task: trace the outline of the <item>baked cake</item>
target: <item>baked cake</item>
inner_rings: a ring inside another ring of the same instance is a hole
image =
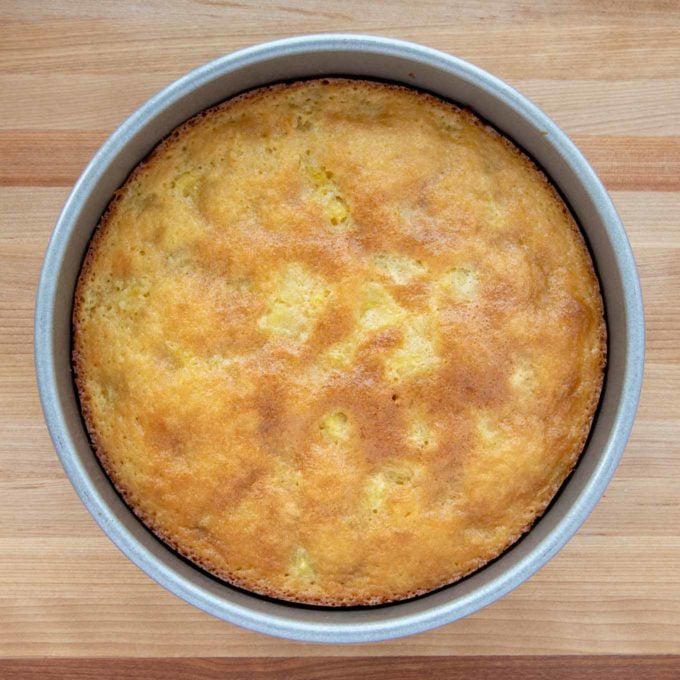
[[[605,359],[603,304],[590,256],[572,216],[548,180],[520,150],[470,112],[413,89],[359,80],[329,79],[278,85],[249,92],[202,113],[173,132],[134,171],[111,202],[92,239],[78,280],[73,317],[73,362],[82,411],[96,454],[119,492],[146,526],[181,554],[228,583],[283,600],[328,605],[369,605],[412,597],[456,581],[498,556],[527,531],[554,497],[583,450],[601,390]]]

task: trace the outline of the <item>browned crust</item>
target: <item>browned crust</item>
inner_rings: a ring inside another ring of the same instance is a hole
[[[522,537],[542,516],[573,470],[583,452],[599,402],[604,379],[607,356],[607,334],[601,290],[585,240],[574,219],[558,192],[538,166],[510,140],[482,121],[468,109],[464,109],[434,96],[402,85],[357,79],[330,78],[319,80],[329,85],[358,82],[376,89],[388,88],[413,93],[446,111],[454,110],[463,111],[474,124],[490,131],[533,172],[537,173],[554,198],[555,203],[564,214],[581,249],[581,254],[590,278],[589,286],[598,293],[597,298],[600,335],[599,371],[587,412],[587,425],[582,430],[578,445],[573,450],[571,464],[563,479],[551,486],[549,495],[532,520],[502,547],[479,558],[478,564],[470,569],[427,587],[399,593],[380,593],[371,598],[310,596],[266,586],[261,583],[238,574],[221,569],[206,559],[185,548],[141,511],[120,479],[99,439],[92,417],[88,394],[84,383],[85,367],[78,349],[80,338],[78,317],[82,300],[82,291],[92,267],[97,250],[120,200],[122,190],[161,155],[166,146],[200,121],[248,99],[262,98],[278,90],[303,86],[308,80],[271,85],[246,92],[198,114],[177,128],[158,144],[147,157],[136,166],[124,183],[114,194],[95,230],[87,250],[76,285],[72,318],[72,362],[81,411],[95,454],[116,489],[128,506],[144,525],[162,541],[182,556],[213,575],[233,586],[265,596],[295,603],[333,607],[352,606],[369,606],[410,599],[452,584],[475,572],[504,553]]]

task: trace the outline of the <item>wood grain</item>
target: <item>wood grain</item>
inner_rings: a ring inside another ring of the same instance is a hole
[[[362,656],[353,658],[279,658],[239,659],[217,658],[189,659],[105,659],[93,660],[71,659],[16,659],[0,661],[0,677],[15,680],[107,680],[166,680],[170,677],[180,680],[262,680],[266,678],[281,678],[287,680],[345,680],[349,678],[376,679],[422,680],[425,668],[429,679],[466,680],[472,677],[477,680],[605,680],[614,677],[618,680],[676,680],[680,671],[680,656],[591,656],[571,657],[547,656],[481,657],[429,657],[424,666],[422,657],[379,658]]]
[[[349,657],[357,657],[357,672],[421,678],[423,671],[448,677],[606,677],[615,663],[618,677],[678,677],[677,659],[662,657],[534,657],[561,654],[678,654],[680,648],[680,361],[680,5],[676,0],[597,2],[590,0],[527,2],[319,2],[179,2],[43,2],[0,2],[0,409],[0,657],[35,657],[2,662],[0,677],[164,677],[172,671],[208,677],[347,677]],[[636,253],[643,287],[648,337],[645,382],[637,421],[621,466],[601,503],[571,543],[535,577],[493,606],[452,625],[398,642],[340,647],[285,642],[246,631],[211,618],[165,592],[123,557],[93,523],[64,476],[43,423],[33,375],[32,321],[35,286],[49,234],[71,186],[101,142],[148,97],[186,71],[224,53],[265,39],[329,30],[366,32],[415,40],[466,58],[503,78],[535,100],[580,146],[612,193]],[[94,657],[173,657],[171,662],[122,660],[92,661]],[[242,657],[233,661],[174,659],[187,656]],[[512,655],[481,660],[474,655]],[[427,662],[403,657],[427,655]]]

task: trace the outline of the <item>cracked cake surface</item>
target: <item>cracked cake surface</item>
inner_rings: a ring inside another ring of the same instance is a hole
[[[381,603],[411,597],[454,582],[499,555],[531,527],[560,488],[583,450],[600,394],[605,364],[605,326],[599,285],[584,240],[563,201],[536,166],[508,140],[467,111],[414,89],[361,80],[325,79],[277,85],[248,92],[200,114],[173,132],[137,167],[113,198],[89,245],[77,285],[73,316],[73,363],[83,416],[96,454],[119,492],[139,518],[167,544],[217,577],[251,591],[291,601],[337,606]]]

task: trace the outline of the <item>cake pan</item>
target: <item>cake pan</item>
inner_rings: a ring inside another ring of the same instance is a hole
[[[462,618],[497,600],[531,576],[564,545],[590,513],[604,491],[624,450],[634,419],[641,386],[644,355],[644,329],[642,301],[634,259],[622,225],[604,187],[577,148],[545,114],[511,87],[471,64],[444,53],[408,42],[362,35],[330,34],[292,38],[263,44],[224,56],[191,72],[154,96],[117,129],[89,163],[67,200],[49,242],[38,287],[35,317],[35,358],[38,384],[45,418],[58,455],[77,493],[103,530],[127,556],[157,582],[186,601],[219,618],[256,631],[292,639],[330,643],[375,641],[417,633]],[[387,80],[420,88],[473,109],[531,155],[561,191],[586,236],[601,281],[609,331],[608,365],[602,398],[588,443],[578,466],[544,516],[522,540],[485,568],[460,582],[414,600],[373,608],[327,609],[277,602],[232,588],[186,562],[147,531],[117,495],[93,453],[81,418],[70,366],[71,316],[74,286],[89,239],[109,199],[135,165],[172,129],[199,111],[245,90],[279,81],[326,75],[342,75]]]

